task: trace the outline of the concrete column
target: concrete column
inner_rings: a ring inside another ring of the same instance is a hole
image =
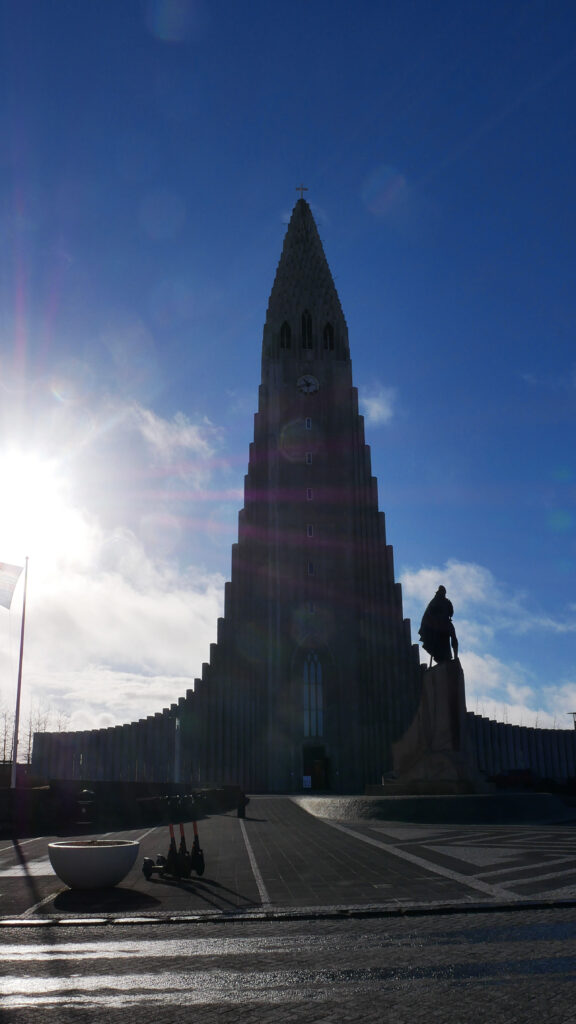
[[[113,727],[112,741],[113,745],[112,772],[112,781],[117,781],[120,779],[121,763],[121,757],[122,753],[121,748],[122,728],[120,725]]]
[[[535,729],[531,727],[526,730],[526,744],[528,767],[537,776],[540,774],[537,767],[538,753],[536,744]]]
[[[477,722],[479,753],[479,761],[486,775],[489,776],[494,774],[491,737],[490,722],[484,717],[474,715]]]
[[[558,780],[563,777],[563,771],[560,756],[558,730],[550,730],[551,743],[553,770],[553,777]]]
[[[567,730],[565,739],[567,754],[567,762],[568,778],[572,778],[576,777],[576,730]]]
[[[152,781],[163,782],[163,733],[162,727],[163,723],[163,716],[162,712],[156,712],[151,721],[152,730],[151,743],[151,764],[150,777]]]
[[[191,715],[191,750],[192,761],[195,766],[193,777],[195,786],[201,788],[205,786],[208,773],[208,741],[207,732],[209,718],[207,696],[201,679],[197,677],[194,681],[194,700]]]
[[[116,777],[115,771],[116,753],[116,727],[111,725],[107,731],[107,737],[108,755],[104,766],[105,770],[105,777],[107,781],[115,781]]]
[[[180,743],[181,738],[180,727],[181,725],[178,704],[171,704],[171,713],[167,724],[169,734],[171,738],[170,744],[167,748],[171,756],[170,763],[167,767],[169,770],[168,780],[179,784],[181,780],[180,771],[180,760],[181,756]]]
[[[478,759],[479,769],[486,775],[492,775],[492,750],[490,744],[490,731],[487,727],[487,720],[479,715],[475,715],[477,732],[478,754]]]
[[[115,744],[115,727],[111,726],[106,729],[106,757],[103,766],[103,776],[106,781],[114,781]]]
[[[564,779],[567,780],[571,776],[570,763],[570,742],[569,738],[571,734],[567,729],[560,730],[562,746],[563,761],[565,774]]]
[[[145,782],[154,781],[154,755],[155,751],[154,744],[154,724],[155,720],[154,716],[148,716],[145,720],[144,732],[145,754]]]
[[[62,734],[56,734],[52,733],[50,741],[49,766],[50,765],[49,776],[55,778],[61,778],[58,774],[60,753],[61,740]]]
[[[492,746],[492,760],[494,767],[494,774],[497,775],[502,769],[502,758],[500,750],[500,739],[499,735],[500,731],[500,727],[497,722],[490,720],[489,724],[490,730],[490,739]]]
[[[542,734],[543,730],[539,728],[535,728],[535,734],[534,738],[536,753],[536,763],[537,773],[541,778],[545,778],[545,770],[546,766],[545,762],[543,738]]]
[[[107,767],[109,763],[110,753],[110,743],[109,728],[99,729],[98,767],[97,778],[103,781],[107,779]]]
[[[186,698],[181,696],[178,701],[177,712],[177,718],[178,726],[175,737],[174,776],[174,780],[178,782],[189,782],[189,771],[184,759],[185,755],[183,749],[185,734]]]
[[[556,743],[559,771],[559,780],[564,781],[567,777],[567,766],[566,751],[564,739],[565,730],[556,730]]]
[[[551,756],[550,731],[551,730],[542,730],[542,740],[544,769],[543,774],[545,778],[552,778],[554,774],[553,764]]]
[[[507,743],[507,748],[509,752],[510,761],[509,764],[510,769],[515,770],[521,767],[520,758],[520,752],[517,745],[517,740],[519,727],[511,724],[506,725]]]
[[[573,730],[563,730],[563,734],[565,754],[566,764],[567,779],[571,778],[574,774],[573,763],[573,752],[574,734]]]
[[[36,733],[34,737],[32,756],[32,769],[34,773],[45,778],[49,777],[46,769],[48,746],[48,733]]]
[[[519,743],[519,737],[520,727],[511,724],[506,727],[509,729],[509,747],[512,756],[513,762],[511,766],[514,769],[523,768],[521,751]]]
[[[496,775],[500,770],[500,757],[499,728],[496,722],[492,720],[483,718],[486,740],[486,746],[489,762],[489,775]]]

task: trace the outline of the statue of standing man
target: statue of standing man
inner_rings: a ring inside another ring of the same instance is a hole
[[[446,596],[446,589],[443,585],[439,587],[435,595],[428,605],[422,618],[419,633],[423,647],[438,664],[452,659],[452,650],[456,659],[458,655],[458,643],[452,619],[454,612],[452,603]]]

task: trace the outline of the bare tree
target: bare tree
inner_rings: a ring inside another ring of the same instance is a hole
[[[10,761],[12,756],[13,742],[14,718],[14,712],[8,710],[3,702],[0,706],[0,760],[6,763]]]
[[[59,732],[63,732],[68,730],[70,723],[70,714],[61,708],[52,709],[51,716],[51,731]]]
[[[26,738],[26,762],[30,765],[32,758],[34,734],[38,732],[54,731],[58,732],[65,731],[69,720],[69,715],[58,708],[48,705],[39,699],[30,704],[23,731]]]

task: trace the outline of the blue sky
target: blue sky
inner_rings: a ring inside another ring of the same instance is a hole
[[[221,612],[257,403],[262,324],[288,217],[302,181],[320,231],[349,327],[354,378],[366,419],[366,434],[415,641],[422,609],[442,581],[454,603],[470,709],[512,722],[567,727],[576,704],[576,376],[575,325],[576,12],[571,2],[280,1],[272,3],[186,0],[0,0],[0,227],[0,474],[4,482],[0,514],[0,559],[20,564],[30,555],[25,688],[26,714],[87,728],[140,718],[177,699],[200,673]],[[21,587],[9,613],[0,609],[0,706],[11,708],[17,665]]]

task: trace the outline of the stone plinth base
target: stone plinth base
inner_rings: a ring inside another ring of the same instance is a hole
[[[486,786],[480,778],[465,748],[465,721],[466,711],[464,677],[460,661],[456,659],[424,671],[421,701],[414,720],[402,738],[393,745],[393,759],[395,778],[384,784],[379,793],[391,795],[460,794],[486,792]]]
[[[440,825],[452,824],[464,826],[474,824],[529,824],[575,823],[576,809],[568,806],[556,795],[541,793],[489,794],[457,795],[407,795],[339,797],[292,797],[304,810],[318,817],[340,821],[359,821],[374,820],[382,822]]]
[[[380,796],[425,795],[465,795],[479,792],[478,780],[471,781],[466,779],[424,779],[400,780],[387,782],[380,785],[368,785],[365,790],[365,795]]]

